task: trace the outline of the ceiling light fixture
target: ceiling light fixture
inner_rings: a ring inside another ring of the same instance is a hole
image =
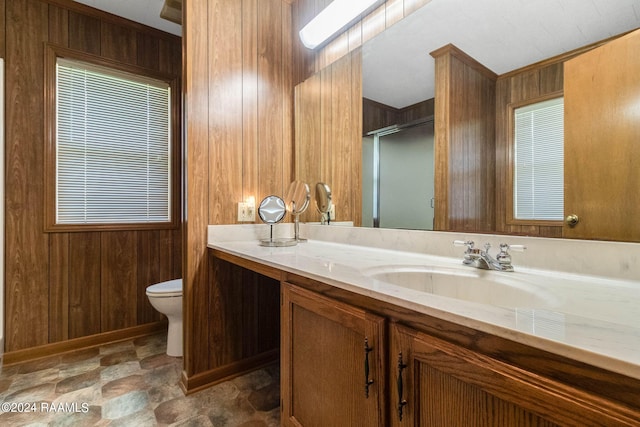
[[[299,33],[302,42],[308,49],[314,49],[330,39],[335,34],[347,26],[362,14],[371,10],[387,0],[334,0],[305,26]]]

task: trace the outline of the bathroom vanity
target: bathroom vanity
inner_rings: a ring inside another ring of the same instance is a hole
[[[218,263],[225,263],[280,283],[280,339],[282,414],[283,425],[464,425],[469,419],[482,420],[482,425],[570,426],[640,425],[640,329],[637,324],[640,296],[639,245],[621,243],[557,240],[503,236],[301,225],[301,234],[310,240],[288,248],[268,248],[257,245],[265,226],[209,226],[210,256]],[[515,272],[486,271],[462,265],[464,248],[452,246],[454,240],[475,240],[478,246],[488,241],[495,249],[500,242],[528,247],[524,253],[512,254]],[[220,290],[239,285],[227,276],[212,274],[212,285],[220,299],[233,293]],[[237,359],[227,363],[247,369],[267,359],[237,353]],[[285,233],[291,224],[280,224]],[[238,338],[219,336],[222,341]]]

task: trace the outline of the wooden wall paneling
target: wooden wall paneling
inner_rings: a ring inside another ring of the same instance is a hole
[[[371,12],[366,16],[362,20],[362,43],[366,42],[385,30],[386,26],[386,12],[387,4],[385,3],[380,6]]]
[[[91,232],[87,233],[69,233],[69,259],[73,266],[69,271],[69,334],[69,338],[77,338],[102,332],[101,323],[101,269],[100,261],[102,254],[101,232]]]
[[[69,233],[55,233],[50,235],[49,244],[49,317],[48,321],[49,329],[49,343],[54,342],[63,341],[69,339],[69,272],[70,268],[69,245]]]
[[[398,109],[363,97],[362,104],[362,110],[363,122],[362,126],[363,130],[363,136],[369,132],[400,123],[399,113]],[[361,76],[360,78],[360,86],[361,84]]]
[[[258,65],[258,54],[259,30],[258,26],[259,6],[257,0],[243,0],[242,17],[243,22],[249,22],[253,25],[242,25],[242,94],[242,131],[242,196],[236,202],[244,201],[251,196],[255,197],[257,205],[268,194],[264,195],[259,191],[259,182],[260,176],[259,167],[269,162],[264,157],[260,156],[259,145],[258,119],[259,115],[258,78],[259,74]],[[260,41],[264,42],[262,36]]]
[[[352,103],[352,70],[351,55],[347,55],[332,65],[332,103],[331,130],[332,134],[329,160],[329,165],[331,169],[332,199],[336,205],[336,221],[351,220],[354,209],[354,204],[352,188],[357,183],[352,182],[352,173],[354,162],[353,129],[359,125],[353,122]],[[361,105],[358,101],[356,105]]]
[[[452,45],[448,45],[431,53],[436,61],[435,134],[437,175],[435,184],[436,194],[436,229],[442,230],[493,231],[495,219],[494,207],[495,201],[495,81],[498,76]],[[439,205],[438,200],[449,199],[446,206]]]
[[[506,124],[508,119],[508,109],[504,107],[510,103],[510,87],[508,79],[497,78],[496,87],[496,200],[495,204],[496,208],[496,231],[500,233],[510,233],[510,226],[506,223],[507,211],[507,183],[509,179],[509,175],[510,151],[508,146],[509,136],[509,128]]]
[[[404,18],[404,0],[386,0],[385,24],[385,28],[389,28],[391,26]]]
[[[420,102],[400,109],[399,114],[399,119],[400,123],[409,123],[416,120],[423,119],[430,116],[434,116],[434,98]]]
[[[293,58],[293,44],[291,36],[292,32],[292,13],[291,6],[282,3],[281,11],[282,39],[282,56],[280,66],[281,77],[282,127],[282,160],[283,164],[282,173],[282,178],[284,189],[286,189],[289,183],[294,180],[294,115],[294,89],[293,68],[292,64]]]
[[[321,102],[322,80],[320,74],[316,74],[305,81],[297,85],[295,89],[295,117],[299,118],[295,122],[295,170],[294,175],[296,179],[309,184],[313,197],[315,197],[315,180],[324,179],[321,172],[322,166],[321,162],[322,156],[322,137],[321,133],[322,115]],[[313,206],[304,213],[299,220],[306,222],[314,221]]]
[[[138,230],[136,234],[137,261],[136,270],[137,275],[136,280],[136,290],[137,312],[136,317],[138,325],[139,324],[162,320],[163,316],[152,307],[146,294],[146,288],[151,285],[168,280],[168,278],[179,278],[174,276],[173,265],[173,259],[174,255],[172,238],[173,230]]]
[[[158,52],[159,56],[159,71],[179,76],[182,72],[182,50],[179,43],[173,41],[169,41],[164,39],[160,39],[159,42]]]
[[[136,64],[138,58],[136,32],[132,29],[108,22],[101,22],[101,56],[129,64]]]
[[[193,325],[209,317],[208,307],[209,295],[209,267],[206,252],[206,229],[209,222],[209,138],[209,45],[210,35],[208,30],[209,10],[209,2],[190,2],[185,2],[183,12],[184,26],[183,47],[185,54],[183,65],[185,108],[188,119],[186,123],[185,160],[185,201],[187,217],[183,225],[183,322]],[[184,337],[184,370],[187,376],[208,369],[208,344],[209,332],[207,327],[192,327]]]
[[[48,41],[64,47],[68,47],[69,41],[69,14],[67,10],[53,5],[49,5],[49,37]]]
[[[115,231],[113,232],[103,232],[101,238],[101,333],[134,326],[137,322],[137,306],[136,302],[138,297],[137,286],[137,231]]]
[[[261,0],[257,11],[258,17],[258,31],[257,35],[258,53],[257,63],[259,76],[257,88],[258,108],[258,144],[259,160],[257,169],[259,194],[263,197],[272,194],[284,194],[290,182],[283,183],[283,171],[285,167],[283,163],[283,100],[284,86],[282,56],[283,37],[282,30],[282,10],[283,4],[281,0]]]
[[[250,293],[251,284],[244,280],[242,268],[236,265],[210,257],[211,272],[210,299],[209,303],[211,308],[209,317],[199,321],[208,319],[209,331],[209,346],[208,369],[218,368],[244,357],[243,347],[247,340],[254,337],[244,337],[243,322],[244,297]],[[229,340],[224,337],[234,336],[238,339]]]
[[[291,8],[292,12],[292,41],[293,69],[292,74],[294,86],[299,84],[315,73],[315,51],[305,48],[297,34],[316,14],[314,2],[310,0],[301,0],[293,3]]]
[[[171,230],[171,237],[172,251],[171,266],[172,272],[171,277],[177,278],[179,277],[183,277],[183,259],[182,255],[183,251],[183,241],[182,228],[177,228],[179,229]],[[183,281],[183,288],[184,286],[184,279]]]
[[[69,270],[70,266],[69,249],[69,233],[56,233],[49,236],[49,302],[49,317],[48,321],[49,331],[49,343],[69,340]],[[69,19],[67,10],[53,5],[49,5],[49,30],[48,41],[64,47],[69,45]]]
[[[236,203],[242,199],[242,160],[243,156],[242,135],[242,41],[242,3],[221,0],[210,2],[208,25],[208,40],[224,40],[224,44],[218,42],[215,47],[215,55],[210,55],[207,69],[211,70],[208,99],[210,144],[209,163],[210,167],[209,196],[209,224],[232,224],[236,222],[237,216]]]
[[[496,89],[496,230],[505,233],[547,237],[562,237],[562,226],[551,226],[512,224],[507,223],[509,197],[508,192],[512,188],[508,185],[511,179],[509,166],[511,161],[510,156],[510,145],[512,140],[509,110],[509,104],[532,100],[541,96],[562,90],[563,76],[563,64],[566,59],[576,54],[571,52],[559,57],[526,67],[520,70],[515,70],[498,78]]]
[[[320,157],[315,159],[310,160],[319,163],[320,169],[320,180],[329,185],[332,191],[332,203],[341,203],[335,191],[336,187],[340,185],[332,174],[332,145],[334,142],[334,132],[332,120],[333,106],[333,67],[329,66],[321,70],[319,74],[321,83],[320,92],[320,152]]]
[[[352,203],[351,210],[351,219],[356,227],[362,225],[362,125],[363,123],[361,103],[362,97],[362,57],[361,50],[357,49],[352,52],[351,57],[351,104],[348,108],[352,115],[350,131],[351,135],[347,138],[351,141],[352,147],[352,163],[350,168],[351,176],[346,184],[350,190]]]
[[[136,65],[147,68],[158,70],[160,69],[160,40],[148,34],[138,32],[136,35],[136,55],[137,53]]]
[[[348,51],[350,52],[362,46],[363,41],[362,32],[362,22],[358,22],[348,29]]]
[[[101,23],[99,19],[74,12],[69,12],[69,47],[84,52],[99,55],[101,51]]]
[[[317,69],[321,69],[330,65],[350,52],[349,47],[349,36],[348,31],[346,31],[337,36],[318,52],[316,64]]]
[[[0,0],[0,58],[6,58],[6,51],[5,47],[6,43],[6,0]]]
[[[48,321],[49,298],[48,277],[48,236],[41,233],[43,217],[44,179],[42,175],[44,161],[43,122],[44,113],[42,99],[31,95],[35,91],[40,94],[44,93],[42,70],[44,66],[43,43],[48,37],[48,6],[38,1],[21,1],[6,3],[6,104],[5,145],[6,187],[5,245],[6,249],[5,286],[6,351],[11,351],[48,343],[49,334]]]
[[[434,193],[435,197],[434,214],[434,230],[450,230],[449,211],[449,182],[450,172],[449,168],[450,134],[450,105],[452,101],[450,91],[451,80],[449,74],[451,57],[445,54],[435,61],[435,79],[437,83],[435,91],[434,132],[434,168],[436,172],[434,178]]]

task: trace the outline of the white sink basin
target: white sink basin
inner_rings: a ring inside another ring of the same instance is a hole
[[[451,268],[424,266],[394,266],[392,267],[377,267],[366,271],[365,274],[375,280],[401,287],[431,294],[478,303],[502,307],[515,308],[524,307],[553,309],[559,301],[547,290],[519,278],[515,273],[508,273],[482,270],[469,267]]]

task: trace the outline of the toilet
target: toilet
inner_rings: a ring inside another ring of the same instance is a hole
[[[182,279],[175,279],[152,285],[146,288],[146,293],[152,306],[159,312],[163,314],[168,318],[167,355],[180,358],[183,354],[183,337],[182,314],[182,293],[183,295]]]

